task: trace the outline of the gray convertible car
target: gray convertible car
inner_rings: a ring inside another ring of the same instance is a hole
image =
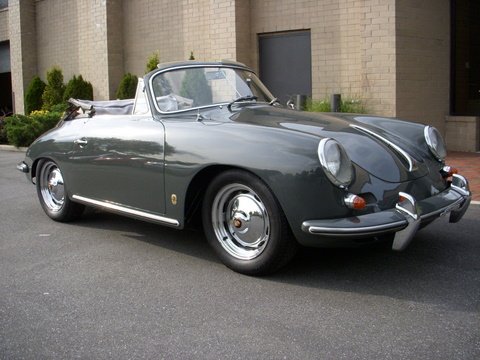
[[[291,259],[299,245],[315,247],[358,246],[382,240],[391,241],[393,250],[403,250],[419,228],[448,213],[450,222],[459,222],[472,200],[468,182],[452,168],[445,165],[446,149],[440,133],[433,127],[394,119],[362,115],[304,112],[281,106],[250,68],[235,62],[206,63],[190,61],[164,64],[140,80],[135,99],[98,102],[70,99],[71,106],[57,127],[41,136],[28,148],[25,160],[17,166],[35,184],[41,205],[48,216],[57,221],[70,221],[78,218],[86,206],[98,207],[120,214],[180,229],[200,218],[207,239],[223,263],[235,271],[252,275],[261,275],[277,270]]]

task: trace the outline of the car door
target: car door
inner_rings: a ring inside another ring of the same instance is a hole
[[[91,200],[110,203],[123,207],[136,209],[159,214],[165,214],[164,183],[164,145],[165,133],[163,123],[154,119],[150,114],[144,115],[97,115],[87,120],[76,138],[71,162],[74,168],[75,177],[71,179],[74,196],[81,197],[83,201]]]

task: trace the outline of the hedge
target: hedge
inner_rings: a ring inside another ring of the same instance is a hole
[[[57,112],[35,111],[25,117],[25,115],[15,114],[10,117],[5,118],[3,121],[6,134],[9,143],[17,147],[28,147],[38,137],[45,132],[55,127],[62,117],[62,113]]]

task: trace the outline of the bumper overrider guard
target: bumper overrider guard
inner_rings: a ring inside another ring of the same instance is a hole
[[[312,234],[329,237],[338,237],[357,238],[382,235],[394,232],[395,234],[392,249],[399,251],[405,249],[415,235],[421,223],[427,221],[450,214],[449,221],[454,223],[460,221],[469,206],[472,197],[467,180],[462,175],[454,174],[450,188],[430,198],[417,202],[410,194],[399,192],[400,201],[396,205],[395,209],[386,210],[380,212],[340,219],[318,220],[305,221],[302,225],[302,231]]]

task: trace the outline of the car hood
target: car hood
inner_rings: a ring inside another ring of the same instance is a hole
[[[390,182],[400,182],[412,180],[428,174],[428,169],[423,161],[417,145],[407,139],[403,139],[383,128],[355,120],[355,116],[349,115],[304,112],[270,106],[268,107],[245,107],[229,118],[234,122],[274,128],[278,130],[291,131],[312,136],[333,138],[341,143],[354,163],[379,179]]]

